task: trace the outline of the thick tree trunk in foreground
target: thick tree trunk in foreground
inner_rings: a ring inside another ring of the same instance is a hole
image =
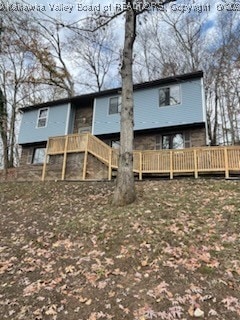
[[[113,204],[117,206],[121,206],[129,204],[135,201],[136,197],[133,169],[133,128],[134,124],[133,113],[133,87],[132,70],[133,50],[133,46],[135,38],[136,20],[136,16],[134,10],[126,10],[125,31],[125,37],[121,72],[122,82],[122,93],[121,116],[120,143],[120,150],[117,179],[113,200]],[[127,3],[131,5],[133,1],[127,1]]]
[[[2,141],[3,153],[3,162],[4,174],[6,174],[9,166],[8,155],[8,147],[7,128],[7,113],[4,98],[1,88],[0,91],[0,137]]]

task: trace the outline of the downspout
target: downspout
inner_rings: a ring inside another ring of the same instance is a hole
[[[71,108],[71,104],[69,101],[68,106],[66,121],[65,134],[66,135],[70,134],[69,133],[69,129],[70,125],[69,121],[70,121]]]
[[[201,81],[201,87],[202,97],[203,119],[205,123],[206,142],[206,145],[210,145],[209,136],[207,120],[207,114],[206,105],[206,101],[204,85],[204,80],[202,76]]]
[[[92,127],[91,134],[94,135],[94,129],[95,119],[96,105],[96,98],[94,98],[93,106],[93,110],[92,123]]]

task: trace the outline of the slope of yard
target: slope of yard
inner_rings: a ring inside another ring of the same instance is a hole
[[[41,183],[0,183],[0,238],[0,319],[46,320],[50,319],[69,320],[121,319],[138,320],[157,319],[161,320],[190,319],[236,320],[240,318],[240,181],[196,180],[187,179],[170,181],[146,181],[137,183],[138,199],[136,203],[124,208],[112,208],[110,202],[114,185],[110,183],[57,182]]]

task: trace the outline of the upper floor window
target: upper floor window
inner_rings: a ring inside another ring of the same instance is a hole
[[[161,88],[160,87],[159,94],[159,105],[160,107],[176,105],[181,103],[180,92],[180,86],[178,85],[175,85],[167,87]]]
[[[120,97],[113,97],[109,99],[109,115],[116,114],[118,114],[120,111],[121,104],[120,99],[121,101]]]
[[[39,109],[37,123],[37,128],[39,128],[46,127],[47,123],[48,113],[49,109],[47,108],[42,108],[44,109]]]

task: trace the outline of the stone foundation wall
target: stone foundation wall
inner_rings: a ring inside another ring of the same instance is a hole
[[[65,179],[70,180],[81,180],[83,177],[83,171],[84,157],[84,153],[71,153],[73,154],[68,154],[67,158],[67,162],[65,174]]]
[[[43,165],[30,165],[23,165],[15,169],[11,175],[10,179],[10,170],[6,180],[2,172],[0,172],[0,181],[8,181],[12,180],[23,181],[40,181],[42,177]],[[67,155],[66,169],[65,172],[65,180],[83,180],[84,153],[71,153]],[[86,175],[86,179],[93,180],[102,180],[108,178],[108,168],[106,165],[90,154],[88,154],[87,162]],[[63,155],[53,155],[49,157],[46,171],[45,180],[61,180],[62,174]]]
[[[65,172],[65,180],[83,180],[84,153],[71,153],[67,155],[66,169]],[[107,179],[108,175],[108,169],[106,165],[90,154],[88,154],[87,161],[86,175],[86,179],[97,180]],[[49,162],[47,166],[46,180],[52,180],[57,179],[55,180],[61,179],[62,171],[63,155],[56,155],[50,157]]]
[[[161,133],[157,134],[153,133],[149,134],[144,134],[138,135],[136,134],[134,138],[134,149],[137,150],[155,150],[156,148],[156,136],[162,135],[161,134]],[[181,133],[188,133],[190,136],[190,147],[201,147],[206,145],[206,132],[204,128],[200,128],[202,129],[192,129],[181,131],[178,132]],[[162,134],[171,134],[172,132],[165,132]],[[175,131],[174,131],[174,133],[179,133]]]
[[[203,129],[194,129],[190,131],[191,147],[201,147],[206,146],[206,132],[205,128],[201,128]]]
[[[107,179],[108,177],[108,167],[96,158],[90,154],[88,154],[87,171],[86,178],[89,179],[98,180]]]
[[[156,146],[156,134],[147,134],[145,135],[136,135],[134,138],[134,150],[155,150]]]

